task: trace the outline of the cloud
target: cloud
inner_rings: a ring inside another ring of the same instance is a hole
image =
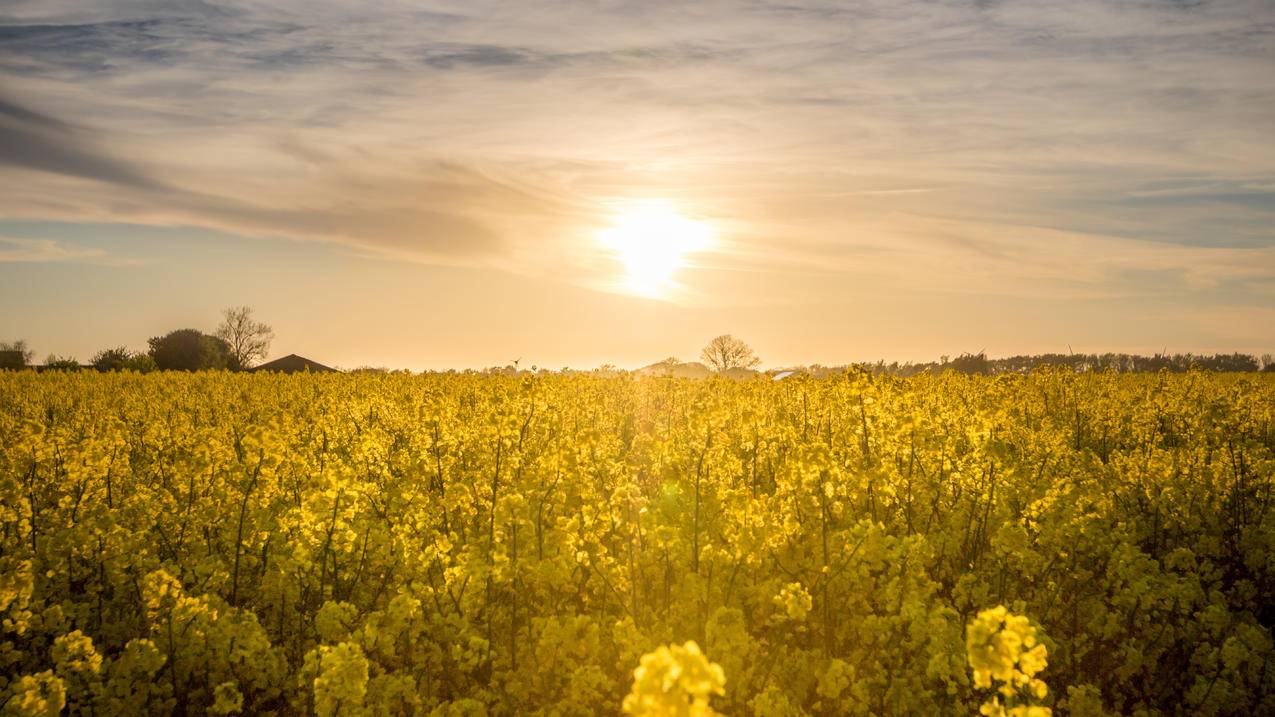
[[[0,180],[18,189],[0,198],[4,215],[54,219],[194,224],[241,233],[340,243],[365,252],[424,262],[490,266],[573,281],[595,269],[588,238],[616,196],[667,196],[724,228],[723,251],[699,257],[702,272],[775,279],[740,281],[728,293],[791,294],[801,272],[829,273],[893,286],[1108,295],[1161,290],[1167,281],[1203,288],[1232,277],[1253,294],[1275,271],[1266,250],[1275,239],[1275,147],[1268,138],[1275,121],[1275,9],[1241,0],[1193,4],[1078,2],[799,2],[607,3],[387,2],[355,8],[334,0],[251,3],[74,2],[10,2],[0,13],[0,70],[9,102],[0,106]],[[1157,282],[1128,280],[1140,261],[1160,272]]]
[[[9,263],[84,263],[111,266],[131,266],[143,263],[142,260],[111,257],[104,250],[74,245],[47,239],[32,239],[0,236],[0,264]]]
[[[163,185],[128,163],[113,157],[99,148],[78,128],[0,97],[0,167],[5,165],[91,179],[122,185],[135,189],[158,190],[164,189]]]
[[[391,178],[330,167],[332,158],[319,149],[291,142],[286,152],[313,164],[330,165],[323,176],[303,182],[299,197],[280,202],[266,189],[215,183],[193,190],[162,181],[98,148],[107,142],[96,132],[0,99],[0,169],[27,177],[0,201],[0,209],[10,216],[43,215],[81,220],[123,220],[211,227],[247,234],[316,239],[350,245],[374,253],[437,263],[495,262],[503,256],[500,236],[477,217],[488,206],[499,205],[505,214],[552,214],[551,201],[465,166],[435,162]],[[31,246],[9,257],[59,256],[49,244],[33,255]]]

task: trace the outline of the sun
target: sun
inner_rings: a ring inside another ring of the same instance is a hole
[[[662,298],[677,286],[673,278],[677,270],[685,266],[687,255],[708,248],[713,233],[707,224],[686,217],[668,202],[660,200],[644,200],[627,204],[612,217],[611,225],[598,234],[599,243],[624,265],[626,273],[624,288],[630,293],[651,298]]]

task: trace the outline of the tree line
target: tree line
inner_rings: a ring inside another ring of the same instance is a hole
[[[191,371],[211,369],[246,370],[267,356],[270,343],[274,335],[270,326],[253,318],[253,309],[247,306],[224,309],[222,322],[212,334],[190,328],[179,329],[149,339],[147,351],[133,351],[124,346],[107,348],[94,354],[86,366],[73,357],[50,354],[42,366],[47,370],[74,370],[89,368],[105,371],[128,370],[142,372],[158,370],[178,370]],[[33,366],[34,352],[23,339],[11,342],[0,342],[0,368],[19,369]]]
[[[771,373],[790,371],[818,376],[840,373],[850,368],[903,377],[949,370],[967,374],[1026,373],[1040,367],[1063,367],[1078,371],[1154,372],[1184,372],[1195,369],[1223,372],[1275,372],[1275,355],[1228,354],[1158,353],[1148,356],[1124,353],[1049,353],[990,358],[982,351],[926,362],[862,362],[832,366],[818,364],[773,369]],[[93,368],[102,371],[130,370],[142,372],[157,370],[246,370],[267,356],[274,335],[270,325],[254,320],[251,307],[234,307],[223,310],[223,321],[211,335],[196,329],[180,329],[149,339],[147,352],[134,352],[122,346],[106,349],[95,354],[86,367],[75,359],[50,354],[42,367],[47,370]],[[701,351],[701,370],[714,373],[751,372],[762,362],[748,344],[728,334],[713,338]],[[0,342],[0,370],[31,367],[34,353],[22,339],[14,342]],[[673,357],[644,368],[658,375],[673,375],[678,367],[698,364],[685,364]],[[488,368],[480,373],[520,374],[519,359],[508,365]],[[607,363],[594,373],[621,374],[626,371]],[[363,367],[354,371],[389,372],[386,368]],[[535,365],[530,373],[542,372]]]
[[[1063,367],[1079,371],[1153,372],[1165,371],[1180,373],[1195,369],[1219,372],[1275,372],[1275,357],[1268,353],[1261,356],[1239,353],[1205,355],[1189,353],[1157,353],[1150,356],[1124,353],[1085,354],[1081,353],[1052,353],[990,358],[984,352],[962,354],[955,357],[943,356],[935,362],[869,362],[852,364],[852,366],[880,374],[907,376],[951,370],[967,374],[988,374],[1027,373],[1037,368],[1050,367]],[[841,372],[850,366],[827,367],[815,365],[795,369],[816,375]]]

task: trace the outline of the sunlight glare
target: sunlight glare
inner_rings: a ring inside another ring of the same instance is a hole
[[[632,294],[659,299],[676,286],[672,275],[686,264],[685,255],[706,249],[710,243],[711,231],[705,223],[687,218],[667,202],[649,200],[628,205],[614,216],[611,226],[599,233],[600,244],[614,254],[624,265],[626,272],[625,289]]]

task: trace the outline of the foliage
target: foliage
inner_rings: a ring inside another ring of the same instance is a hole
[[[81,368],[78,360],[73,357],[67,356],[58,356],[54,354],[50,354],[46,359],[43,367],[48,370],[67,371],[77,371]]]
[[[29,366],[34,357],[34,352],[27,344],[25,340],[20,339],[12,342],[0,342],[0,369],[20,369]]]
[[[235,361],[228,343],[218,337],[206,335],[195,329],[180,329],[159,337],[149,339],[149,354],[158,369],[167,370],[194,371],[210,369],[238,369],[239,365]]]
[[[981,352],[977,354],[963,354],[948,362],[944,362],[943,367],[951,369],[961,373],[970,374],[985,374],[989,373],[989,363],[985,353]]]
[[[906,379],[853,371],[821,379],[710,381],[596,375],[360,374],[0,372],[0,706],[10,714],[582,715],[628,713],[767,715],[971,714],[1074,715],[1273,714],[1275,590],[1275,376],[1268,374],[1115,374],[1044,370],[1025,375],[927,375]]]
[[[1242,353],[1206,355],[1161,353],[1150,356],[1118,353],[1095,354],[1073,353],[1052,353],[989,358],[981,351],[976,354],[965,353],[953,359],[943,355],[939,361],[916,363],[884,362],[854,364],[853,368],[865,370],[875,374],[907,377],[950,370],[970,374],[1026,374],[1041,368],[1063,368],[1086,372],[1137,372],[1154,373],[1162,371],[1181,373],[1196,370],[1227,372],[1250,372],[1275,370],[1270,353],[1260,358]],[[824,377],[844,373],[848,366],[829,367],[817,365],[787,368],[818,377]]]
[[[120,365],[120,370],[132,371],[142,373],[148,373],[159,369],[155,361],[149,354],[143,353],[135,353]]]
[[[106,349],[95,354],[91,361],[92,365],[99,371],[134,371],[144,373],[158,369],[154,359],[149,354],[132,352],[122,346],[116,348]]]
[[[105,349],[97,353],[91,358],[90,362],[98,371],[115,371],[122,370],[134,355],[124,346],[119,347]]]

